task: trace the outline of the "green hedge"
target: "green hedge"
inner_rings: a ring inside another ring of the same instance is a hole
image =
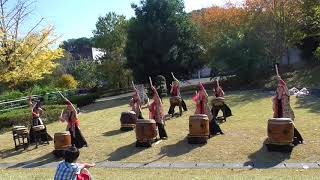
[[[94,102],[99,96],[96,94],[87,94],[89,95],[77,96],[70,97],[70,101],[74,104],[78,106],[76,107],[81,107],[94,103]]]
[[[81,95],[77,95],[71,94],[67,95],[67,97],[72,103],[78,107],[82,107],[90,104],[94,102],[99,96],[99,95],[95,93],[93,94]],[[53,105],[56,104],[63,105],[67,103],[59,96],[61,95],[56,94],[55,95],[51,95],[51,97],[46,97],[44,98],[45,100],[44,104],[49,104]]]
[[[4,113],[0,114],[0,129],[7,128],[8,128],[14,125],[23,125],[28,126],[31,124],[32,118],[31,112],[29,108],[25,108],[23,109],[19,109]],[[45,105],[44,108],[45,110],[42,117],[46,124],[51,123],[49,122],[57,121],[61,113],[61,110],[65,108],[65,106],[63,105]]]

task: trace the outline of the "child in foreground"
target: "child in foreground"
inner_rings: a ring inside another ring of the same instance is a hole
[[[80,154],[79,150],[75,147],[71,147],[65,151],[64,160],[58,165],[54,180],[91,180],[92,178],[88,170],[86,169],[88,169],[95,166],[95,164],[89,164],[85,163],[85,164],[76,163],[77,160]]]

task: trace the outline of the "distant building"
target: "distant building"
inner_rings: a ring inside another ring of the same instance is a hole
[[[192,78],[197,78],[195,79],[202,78],[210,77],[211,70],[212,69],[206,66],[205,67],[199,70],[197,71],[199,72],[194,73],[192,76]]]
[[[302,62],[303,58],[302,57],[302,51],[300,49],[296,48],[289,48],[288,53],[285,53],[285,54],[282,59],[281,64],[285,65],[296,64]]]

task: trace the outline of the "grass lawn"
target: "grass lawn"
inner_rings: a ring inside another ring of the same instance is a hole
[[[320,175],[320,170],[187,170],[183,169],[175,170],[165,170],[161,169],[159,170],[137,169],[92,169],[91,172],[95,179],[152,179],[193,179],[193,180],[204,179],[237,180],[261,179],[264,180],[276,179],[293,180],[303,180],[307,179],[310,180],[317,179]],[[1,175],[0,180],[22,180],[27,179],[42,180],[53,179],[55,171],[54,169],[34,169],[30,170],[0,170]]]
[[[89,148],[85,148],[81,149],[80,161],[85,162],[117,161],[128,162],[151,162],[155,161],[162,162],[240,162],[255,161],[272,162],[276,164],[283,161],[294,162],[316,162],[320,161],[320,126],[319,122],[320,108],[320,99],[315,97],[310,96],[303,100],[299,100],[292,98],[291,104],[296,114],[295,125],[306,140],[306,144],[297,146],[291,154],[271,153],[267,152],[263,145],[267,131],[267,121],[272,115],[272,106],[271,97],[267,94],[254,91],[237,92],[227,92],[227,102],[233,111],[234,116],[229,118],[227,122],[221,125],[226,135],[211,138],[206,145],[189,145],[185,139],[188,133],[188,116],[194,113],[195,107],[190,96],[184,96],[189,109],[182,117],[170,120],[166,122],[166,128],[169,136],[168,140],[147,149],[135,147],[135,131],[123,133],[119,131],[120,125],[120,113],[129,109],[128,104],[128,99],[122,99],[96,103],[82,109],[86,111],[80,115],[81,125],[81,129],[89,144]],[[14,146],[11,132],[7,132],[0,135],[0,154],[1,156],[0,163],[35,163],[44,164],[48,162],[54,161],[51,153],[54,148],[52,143],[47,146],[40,146],[37,150],[32,146],[26,151],[14,151]],[[48,130],[52,137],[55,132],[60,132],[65,130],[66,124],[61,123],[57,121],[48,125]],[[169,102],[167,98],[164,101],[166,111],[169,107]],[[144,117],[147,117],[147,111],[143,110]],[[107,174],[112,171],[100,172]],[[204,176],[199,172],[199,177]],[[214,176],[215,171],[210,172]],[[270,176],[266,172],[265,176]],[[10,174],[11,171],[5,171]]]

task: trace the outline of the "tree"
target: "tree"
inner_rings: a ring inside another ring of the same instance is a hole
[[[303,53],[306,59],[313,59],[313,58],[319,62],[320,58],[320,50],[319,52],[320,46],[320,5],[319,1],[309,0],[302,0],[303,3],[301,3],[302,18],[300,21],[300,29],[302,33],[303,37],[301,43],[300,42],[300,47],[303,51]]]
[[[139,5],[132,4],[132,7],[135,11],[136,16],[130,20],[129,26],[128,39],[125,51],[127,59],[127,65],[133,70],[133,74],[136,80],[140,82],[146,82],[148,76],[154,76],[161,74],[169,78],[171,72],[175,72],[178,76],[186,78],[190,76],[193,72],[202,67],[204,63],[201,58],[203,49],[198,39],[199,35],[196,27],[191,21],[191,16],[184,11],[184,4],[182,0],[142,0]]]
[[[16,87],[25,88],[25,84],[31,83],[44,77],[44,75],[49,74],[53,71],[56,65],[57,64],[53,61],[63,56],[63,51],[59,49],[54,50],[50,48],[55,43],[57,39],[53,37],[54,29],[53,27],[47,27],[36,33],[36,29],[42,21],[42,19],[32,28],[28,32],[25,36],[19,36],[20,28],[26,17],[31,13],[30,9],[31,1],[27,0],[22,0],[16,1],[16,4],[12,6],[14,0],[0,0],[0,10],[2,18],[0,22],[0,74],[1,72],[0,81],[12,87]]]
[[[260,0],[246,0],[244,5],[246,10],[250,15],[251,26],[256,30],[253,32],[265,42],[265,50],[268,54],[269,59],[270,59],[274,62],[280,62],[284,56],[288,51],[289,47],[295,46],[301,39],[301,34],[298,29],[301,16],[301,7],[300,9],[301,1],[283,0],[274,0],[270,1]],[[291,59],[288,59],[289,64]]]
[[[225,7],[221,7],[215,6],[199,10],[192,12],[192,18],[193,22],[197,25],[201,32],[200,35],[200,39],[206,50],[205,54],[205,58],[210,61],[213,69],[217,69],[212,61],[214,56],[215,50],[218,43],[221,43],[221,39],[225,40],[226,34],[230,34],[238,32],[242,28],[246,25],[248,20],[248,16],[245,10],[242,8],[235,7],[230,4]]]
[[[77,80],[79,83],[79,87],[84,88],[92,88],[96,87],[99,83],[99,78],[98,65],[93,62],[85,61],[81,61],[81,62],[79,65],[75,66],[74,72],[74,76]]]
[[[96,25],[96,30],[93,31],[94,37],[94,43],[96,48],[98,48],[103,51],[108,55],[106,56],[112,56],[112,53],[116,53],[121,54],[123,55],[125,46],[127,41],[128,22],[125,17],[126,16],[120,15],[118,15],[113,12],[110,12],[103,17],[99,17],[97,22]]]
[[[92,52],[93,42],[91,38],[81,37],[83,38],[74,39],[70,39],[66,41],[62,41],[64,42],[59,46],[64,49],[71,54],[73,60],[87,59],[91,59],[92,57]]]
[[[107,14],[103,17],[99,17],[96,26],[96,30],[93,31],[94,37],[94,41],[95,47],[104,52],[104,55],[99,59],[103,62],[99,70],[107,81],[110,88],[124,88],[130,86],[132,78],[131,71],[125,67],[126,62],[126,58],[124,54],[124,50],[127,40],[128,22],[125,18],[125,16],[115,14],[111,12]]]

